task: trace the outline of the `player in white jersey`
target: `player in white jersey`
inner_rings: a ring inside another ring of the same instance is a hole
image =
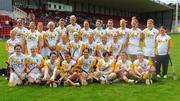
[[[134,61],[136,58],[137,52],[141,50],[141,46],[140,46],[142,42],[141,43],[142,39],[142,34],[141,29],[138,28],[138,23],[139,25],[138,19],[137,21],[136,17],[132,17],[131,25],[132,27],[129,31],[128,44],[127,51],[126,51],[128,55],[130,55],[131,60]]]
[[[11,30],[10,33],[10,38],[11,39],[7,40],[7,45],[6,45],[8,53],[10,54],[8,55],[12,55],[14,52],[14,47],[16,44],[20,44],[20,42],[16,37],[16,31],[15,30]]]
[[[101,38],[102,34],[105,34],[105,32],[102,27],[102,21],[99,19],[97,19],[96,22],[96,27],[93,32],[94,36],[94,39],[96,43],[100,43],[101,42]]]
[[[22,81],[24,80],[25,74],[24,76],[25,72],[24,74],[25,68],[25,63],[24,65],[25,60],[24,62],[25,58],[25,55],[21,53],[22,49],[21,45],[15,45],[14,47],[15,53],[10,56],[9,58],[9,62],[10,66],[9,66],[11,69],[9,81],[9,86],[14,86],[19,85],[23,83]]]
[[[80,36],[78,32],[74,32],[74,39],[72,42],[71,40],[68,46],[69,49],[70,47],[71,57],[75,60],[77,60],[82,54],[82,50],[83,50],[85,46],[83,42],[80,40]]]
[[[40,83],[41,74],[41,70],[44,64],[44,60],[42,56],[39,54],[37,54],[37,48],[36,46],[32,46],[30,50],[31,50],[31,55],[28,55],[25,60],[26,71],[28,79],[28,83],[33,84],[35,83],[36,84]]]
[[[56,30],[59,34],[59,41],[63,40],[62,39],[61,36],[62,38],[62,34],[66,34],[67,36],[67,31],[65,27],[65,22],[63,18],[62,17],[59,21],[59,25],[56,29],[55,27],[55,32]]]
[[[60,84],[63,80],[64,82],[64,86],[68,86],[69,84],[73,86],[79,86],[79,83],[74,83],[78,81],[79,76],[77,72],[75,72],[76,61],[72,59],[71,60],[71,55],[69,51],[66,51],[64,54],[65,59],[62,63],[62,67],[58,68],[56,67],[54,70],[53,75],[50,80],[53,81],[55,81],[58,75],[60,76],[60,79],[58,81]]]
[[[102,84],[108,83],[111,82],[116,79],[116,73],[114,72],[115,62],[114,60],[110,58],[110,53],[108,52],[104,52],[103,54],[103,58],[99,59],[97,65],[96,72],[94,72],[94,73],[101,83]]]
[[[117,62],[115,67],[115,71],[117,75],[118,78],[124,80],[125,82],[132,83],[135,81],[129,78],[132,76],[133,68],[132,62],[129,60],[128,61],[128,57],[126,53],[125,52],[121,52],[120,54],[120,58]]]
[[[86,48],[83,50],[83,54],[78,60],[78,65],[81,71],[80,76],[80,81],[82,85],[87,85],[88,83],[89,80],[91,82],[93,79],[93,74],[94,68],[96,64],[96,60],[93,58],[94,57],[89,55],[89,50],[90,49]]]
[[[113,35],[117,32],[115,28],[113,26],[113,19],[108,19],[107,26],[107,28],[105,30],[106,36],[107,34],[107,39],[108,41],[112,40]]]
[[[136,75],[139,76],[137,79],[145,80],[145,83],[148,85],[152,83],[151,76],[152,78],[152,75],[155,71],[155,67],[153,65],[152,61],[150,60],[145,59],[142,51],[138,51],[137,54],[137,58],[133,63],[133,68]]]
[[[83,42],[87,42],[88,41],[88,37],[92,34],[93,34],[93,30],[89,27],[89,21],[88,20],[84,20],[83,26],[85,26],[80,30],[81,36],[81,38]]]
[[[104,56],[102,54],[107,51],[109,52],[111,46],[110,42],[108,42],[106,34],[103,34],[101,38],[101,42],[97,44],[99,45],[96,46],[97,56],[101,58]]]
[[[44,62],[44,67],[42,68],[43,80],[43,81],[47,81],[45,80],[49,81],[52,77],[54,81],[55,79],[57,78],[53,77],[53,73],[55,70],[55,68],[60,68],[60,63],[57,58],[57,54],[55,52],[51,52],[49,56],[51,58],[47,60]]]
[[[76,23],[77,20],[75,15],[71,15],[70,18],[70,24],[66,26],[68,27],[66,27],[70,41],[73,41],[74,39],[74,34],[72,33],[77,32],[79,32],[81,28],[81,26]]]
[[[96,55],[96,50],[95,49],[97,44],[94,40],[94,37],[92,33],[89,37],[88,35],[88,41],[84,43],[86,48],[89,48],[90,52],[89,53],[90,55],[95,57]]]
[[[28,31],[28,29],[23,26],[23,22],[22,19],[18,19],[17,21],[17,25],[16,26],[13,30],[15,30],[17,34],[16,33],[16,38],[21,42],[22,50],[23,54],[25,52],[24,48],[25,50],[25,38],[26,34]]]
[[[120,52],[122,48],[122,43],[119,39],[118,41],[118,35],[116,32],[113,36],[113,39],[110,43],[110,49],[109,50],[112,56],[116,59],[117,59]]]
[[[154,58],[155,56],[155,40],[158,34],[158,30],[154,28],[154,20],[152,19],[148,19],[147,22],[147,29],[146,27],[143,31],[143,41],[144,45],[143,48],[144,56]],[[154,59],[153,60],[154,62]]]
[[[47,25],[48,29],[45,34],[44,38],[46,46],[46,56],[50,56],[49,55],[52,51],[56,51],[56,46],[58,42],[59,34],[58,32],[54,30],[55,25],[51,20]]]
[[[68,41],[67,34],[62,34],[62,41],[58,41],[60,42],[58,43],[56,49],[58,52],[60,56],[60,60],[64,61],[63,60],[65,59],[64,55],[65,51],[69,51],[69,46],[68,48],[69,42]]]
[[[44,37],[43,39],[45,32],[44,30],[43,32],[43,28],[44,26],[42,22],[38,22],[37,27],[37,31],[39,38],[39,44],[38,48],[39,54],[41,54],[44,58],[46,51],[45,44],[44,41]]]
[[[120,22],[120,28],[117,29],[118,36],[120,41],[122,42],[120,43],[123,43],[122,47],[122,51],[126,51],[126,50],[128,43],[128,42],[129,28],[126,27],[127,23],[127,21],[125,19],[121,19]]]
[[[31,48],[34,46],[38,47],[39,45],[39,36],[36,30],[35,29],[36,27],[35,22],[30,22],[29,26],[30,30],[26,33],[25,42],[26,47],[25,50],[26,48],[26,53],[29,54],[31,54]]]
[[[156,73],[158,78],[162,77],[161,76],[161,71],[160,69],[162,64],[162,74],[163,78],[167,78],[168,63],[169,61],[170,48],[172,47],[172,41],[170,36],[166,34],[166,28],[162,26],[161,26],[159,30],[160,34],[156,37]]]

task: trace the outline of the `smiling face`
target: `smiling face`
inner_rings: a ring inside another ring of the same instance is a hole
[[[89,56],[89,50],[88,49],[84,49],[83,54],[85,58],[88,58]]]
[[[125,53],[120,53],[120,58],[122,61],[126,61],[127,59],[127,54]]]
[[[89,27],[89,22],[88,21],[84,21],[83,25],[85,29],[88,29]]]
[[[37,26],[37,30],[40,31],[44,30],[43,29],[43,23],[41,22],[39,22]]]
[[[101,22],[102,21],[98,20],[96,22],[96,27],[101,27]]]
[[[131,23],[132,28],[137,28],[138,27],[138,23],[134,20],[132,20]]]
[[[36,48],[31,48],[31,53],[34,57],[36,54]]]
[[[154,26],[154,21],[152,19],[148,19],[147,22],[147,28],[152,29]]]
[[[109,28],[112,28],[113,26],[113,21],[112,20],[108,20],[108,23],[107,24]]]
[[[166,31],[167,30],[163,27],[160,27],[159,31],[161,35],[165,35]]]
[[[72,15],[70,18],[70,22],[71,24],[75,24],[77,20],[76,17],[77,16]]]
[[[35,22],[30,22],[29,27],[32,31],[34,31],[36,27]]]

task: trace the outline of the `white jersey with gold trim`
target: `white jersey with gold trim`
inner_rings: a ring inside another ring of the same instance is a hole
[[[104,56],[102,54],[107,51],[109,52],[110,50],[111,45],[110,42],[106,42],[106,44],[104,44],[102,42],[98,43],[98,45],[96,47],[96,49],[99,53],[102,58]]]
[[[136,55],[138,51],[140,51],[141,50],[140,45],[141,31],[142,33],[141,29],[137,28],[135,30],[131,28],[129,32],[129,37],[127,51],[126,50],[127,54]]]
[[[94,39],[96,43],[100,43],[101,41],[101,37],[104,33],[105,35],[105,30],[102,29],[104,28],[95,28],[93,32],[94,36]]]
[[[21,45],[25,44],[23,42],[25,38],[26,34],[29,30],[28,29],[24,27],[20,28],[18,27],[16,27],[12,30],[15,30],[17,32],[16,37],[21,43]]]
[[[57,49],[60,53],[62,55],[63,59],[65,59],[64,54],[64,53],[70,49],[68,47],[69,43],[70,42],[65,43],[64,44],[61,40],[57,45]]]
[[[98,59],[97,68],[99,68],[100,71],[104,73],[109,71],[114,68],[115,62],[111,59],[110,59],[107,61],[106,62],[103,58],[99,60]]]
[[[82,39],[83,42],[87,42],[89,37],[89,36],[93,34],[93,30],[90,28],[87,29],[87,30],[84,28],[83,28],[80,30]]]
[[[147,28],[143,30],[144,38],[144,44],[143,51],[145,56],[155,57],[155,41],[156,37],[158,34],[158,30],[154,28],[151,29],[151,30]]]
[[[93,41],[92,43],[89,43],[89,41],[84,43],[86,48],[89,48],[89,54],[91,55],[95,55],[95,51],[97,50],[95,50],[97,43]]]
[[[114,28],[110,28],[108,26],[105,30],[106,36],[107,34],[107,39],[108,41],[112,40],[113,35],[117,32],[117,29],[113,27]]]
[[[39,45],[41,48],[40,54],[44,57],[46,52],[46,48],[44,46],[44,37],[43,39],[45,32],[45,31],[40,32],[37,30],[38,35],[40,43],[39,44]]]
[[[32,32],[29,30],[26,34],[25,40],[26,42],[27,50],[28,52],[26,53],[31,54],[31,48],[35,46],[36,47],[38,47],[39,36],[37,32],[37,31]]]
[[[10,55],[14,53],[14,46],[21,43],[20,42],[16,37],[13,41],[11,38],[8,40],[7,41],[7,50],[9,54]]]
[[[79,32],[81,28],[81,26],[76,23],[75,25],[70,24],[65,28],[67,29],[70,41],[73,41],[74,39],[74,34],[73,33],[75,32]]]
[[[117,68],[121,69],[130,70],[132,66],[132,62],[130,60],[126,60],[124,63],[122,60],[118,60],[115,67],[117,70]]]
[[[71,59],[69,63],[65,60],[62,62],[62,68],[65,70],[72,70],[73,67],[76,63],[76,61]]]
[[[122,48],[122,42],[120,40],[114,41],[113,39],[110,43],[110,47],[109,51],[112,52],[112,56],[114,57],[118,56]]]
[[[119,35],[119,40],[123,43],[125,43],[127,41],[129,33],[129,28],[126,28],[122,29],[121,27],[117,29],[118,37]]]

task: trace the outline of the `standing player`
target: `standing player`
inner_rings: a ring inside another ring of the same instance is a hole
[[[28,29],[24,27],[22,19],[18,19],[17,21],[17,25],[16,26],[13,30],[15,30],[17,32],[16,37],[21,43],[22,49],[23,54],[25,52],[24,48],[25,50],[25,38],[26,34],[28,31]]]
[[[124,19],[121,19],[120,22],[120,28],[117,29],[118,36],[120,41],[122,44],[122,51],[126,51],[127,46],[128,42],[129,28],[126,27],[127,23],[128,22]]]
[[[62,34],[67,34],[67,31],[65,27],[65,22],[63,18],[62,17],[59,21],[59,25],[56,29],[55,27],[55,32],[56,30],[59,34],[59,41],[63,40],[62,39],[61,36],[62,38]]]
[[[172,47],[172,41],[170,36],[166,34],[166,30],[162,25],[159,30],[160,34],[157,36],[156,41],[156,73],[158,78],[162,77],[160,75],[161,70],[160,72],[160,70],[161,64],[162,66],[162,70],[163,70],[162,74],[163,78],[167,78],[167,72],[168,68],[169,56],[168,56],[170,52],[170,48]]]
[[[58,32],[54,30],[55,25],[51,20],[47,25],[48,30],[46,32],[44,38],[47,52],[46,50],[46,56],[49,56],[51,52],[55,52],[56,50],[56,46],[58,42],[58,38],[59,36]]]
[[[113,35],[116,33],[116,30],[113,26],[113,19],[108,19],[107,26],[107,28],[105,30],[106,36],[107,34],[107,39],[108,41],[112,40]]]
[[[142,34],[141,29],[138,28],[138,23],[139,25],[138,19],[137,21],[136,17],[132,17],[131,25],[132,27],[129,31],[128,45],[127,50],[127,54],[130,55],[131,60],[134,61],[136,58],[137,52],[141,50],[141,46],[140,46],[142,42],[140,41],[142,41],[141,36],[142,38]]]
[[[7,50],[10,56],[11,55],[15,52],[14,50],[14,46],[17,44],[20,44],[20,42],[16,37],[16,31],[15,30],[11,30],[10,33],[10,38],[11,39],[7,40]]]
[[[39,54],[40,54],[44,57],[46,52],[44,40],[44,37],[45,31],[43,31],[43,28],[44,26],[42,22],[38,22],[37,27],[37,31],[39,39],[39,45],[38,50]]]
[[[101,37],[104,33],[105,35],[105,32],[102,27],[102,21],[99,19],[97,19],[96,22],[96,27],[93,32],[95,42],[98,43],[102,42],[101,41]]]
[[[79,32],[81,28],[80,25],[79,25],[76,23],[77,19],[75,15],[71,15],[70,18],[70,23],[72,24],[70,24],[66,27],[70,41],[73,41],[74,39],[74,34],[72,33],[76,32]]]
[[[27,47],[27,54],[31,54],[31,50],[32,46],[34,46],[38,47],[39,45],[39,36],[36,30],[35,29],[36,27],[35,22],[30,22],[29,26],[30,30],[26,33],[25,42],[26,47],[25,45],[26,49]]]
[[[93,30],[89,27],[89,21],[88,20],[84,20],[83,26],[85,26],[80,30],[81,34],[81,37],[83,42],[87,42],[89,37],[89,36],[93,34]]]
[[[143,31],[143,41],[144,43],[143,50],[144,55],[147,59],[148,57],[152,58],[152,59],[154,63],[155,51],[155,40],[158,34],[158,30],[154,28],[154,20],[152,19],[148,19],[147,22],[147,29],[146,27]]]
[[[15,45],[14,47],[15,53],[10,56],[9,59],[10,66],[11,70],[10,75],[9,84],[10,86],[14,86],[19,85],[23,83],[22,81],[23,81],[25,76],[24,74],[25,68],[25,64],[23,63],[25,63],[24,59],[25,61],[25,55],[21,53],[22,49],[21,45]]]

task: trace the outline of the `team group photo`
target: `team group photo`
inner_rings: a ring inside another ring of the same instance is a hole
[[[141,94],[134,98],[130,97],[136,95],[132,92],[144,92],[144,98],[139,99],[143,101],[147,98],[151,101],[157,101],[157,98],[167,101],[172,97],[174,101],[178,101],[178,89],[170,87],[178,86],[178,75],[179,57],[178,52],[180,49],[178,42],[178,32],[179,28],[178,21],[178,15],[173,18],[174,14],[178,14],[178,4],[172,3],[167,4],[160,2],[145,0],[137,0],[140,2],[149,5],[156,5],[160,8],[153,8],[149,10],[143,6],[138,7],[134,6],[139,3],[130,4],[135,9],[129,10],[130,7],[121,6],[122,10],[120,14],[116,3],[129,4],[126,1],[114,1],[112,9],[105,6],[111,1],[107,0],[104,1],[104,9],[102,5],[98,8],[99,1],[90,0],[86,1],[77,0],[55,0],[45,1],[39,0],[35,1],[31,0],[7,0],[9,1],[2,0],[2,3],[5,3],[6,7],[1,4],[0,11],[0,32],[2,37],[0,42],[1,50],[0,79],[0,90],[2,87],[2,91],[7,92],[13,89],[17,89],[17,93],[13,94],[20,97],[26,89],[35,93],[38,93],[38,96],[48,93],[47,98],[33,97],[30,99],[25,95],[19,98],[11,97],[12,101],[17,100],[22,100],[28,98],[27,101],[38,100],[51,100],[48,97],[52,96],[50,90],[55,90],[60,93],[65,92],[62,94],[73,94],[77,95],[78,93],[82,95],[79,100],[83,100],[87,97],[87,101],[92,100],[116,100],[121,99],[136,100],[143,95]],[[12,17],[5,16],[5,10],[1,10],[3,7],[8,8],[9,2],[14,5],[12,14]],[[68,96],[66,95],[59,95],[53,91],[54,96],[60,96],[62,100],[68,100],[73,99],[73,95]],[[162,96],[166,96],[165,92],[169,93],[167,89],[176,89],[165,100]],[[6,97],[6,93],[2,93],[2,101],[9,101],[10,97]],[[115,95],[111,94],[104,98],[102,93],[103,88],[107,94],[117,92]],[[129,92],[130,94],[128,99],[123,93],[124,97],[117,97],[124,92]],[[154,93],[159,91],[163,93],[153,98]],[[165,5],[161,7],[157,5]],[[60,99],[58,98],[52,100],[58,100]],[[13,13],[17,10],[18,13]],[[14,16],[17,19],[12,19]],[[47,7],[45,11],[44,6]],[[133,13],[134,10],[138,12]],[[30,94],[32,97],[34,94]]]

